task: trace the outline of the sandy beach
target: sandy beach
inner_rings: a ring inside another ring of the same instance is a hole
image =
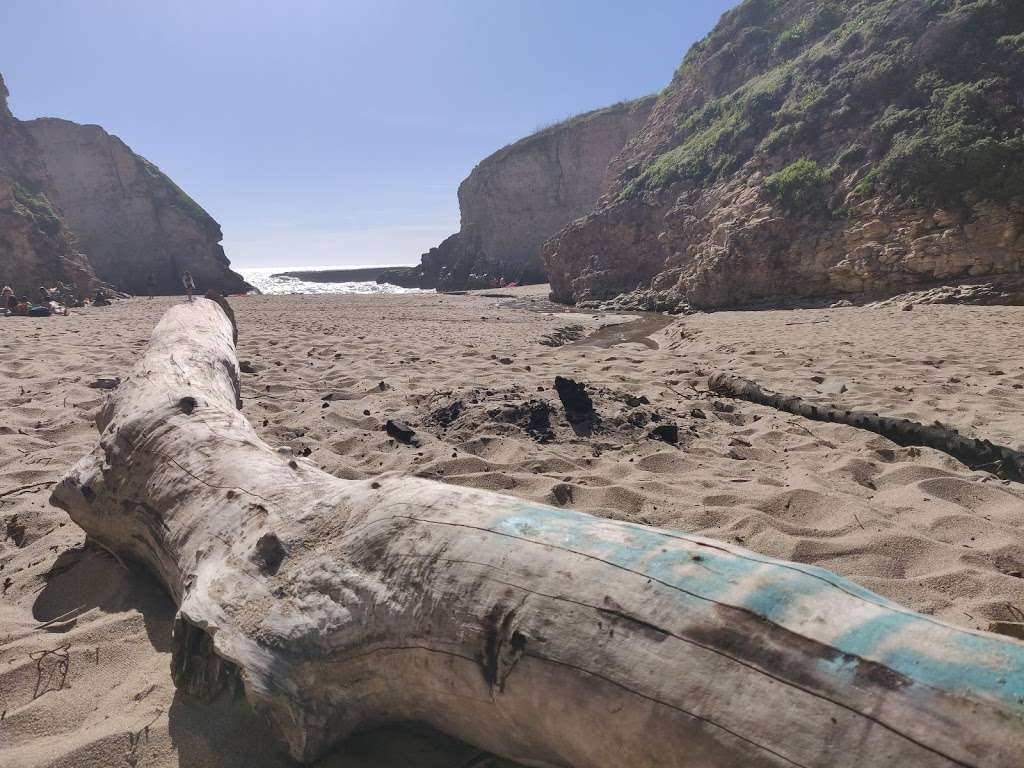
[[[903,448],[867,431],[816,422],[706,393],[708,374],[731,370],[774,390],[929,423],[936,420],[1013,448],[1024,449],[1024,308],[931,306],[716,313],[625,323],[631,318],[549,310],[544,286],[501,291],[511,297],[436,294],[245,297],[232,300],[239,326],[238,356],[255,372],[242,374],[244,412],[269,444],[290,448],[339,477],[353,479],[398,472],[730,541],[765,554],[822,566],[918,611],[965,627],[987,629],[991,621],[1024,621],[1024,487],[968,468],[930,448]],[[5,766],[282,766],[291,764],[246,709],[224,703],[205,705],[176,693],[169,675],[169,638],[175,607],[156,582],[92,545],[65,514],[47,503],[50,486],[96,442],[92,418],[105,393],[90,384],[127,373],[160,316],[176,299],[130,300],[61,317],[0,319],[0,552],[0,762]],[[475,749],[414,727],[398,726],[358,737],[319,765],[374,766],[497,766]],[[586,383],[600,418],[593,429],[572,428],[552,387],[556,374]],[[400,419],[417,431],[419,445],[398,444],[382,430],[386,419]],[[660,424],[679,427],[678,446],[649,436]]]

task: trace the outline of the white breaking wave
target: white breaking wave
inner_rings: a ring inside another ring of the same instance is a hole
[[[312,282],[290,277],[273,277],[273,275],[287,271],[295,271],[305,269],[325,270],[332,269],[349,269],[354,267],[338,267],[319,266],[306,268],[300,267],[289,267],[233,268],[248,282],[264,294],[278,295],[285,294],[386,294],[423,293],[421,289],[410,289],[391,284],[380,284],[370,281],[329,283]]]

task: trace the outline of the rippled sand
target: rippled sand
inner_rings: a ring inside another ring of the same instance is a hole
[[[723,313],[682,318],[617,346],[592,346],[585,336],[613,318],[543,313],[542,289],[515,289],[515,309],[505,299],[424,294],[385,296],[250,297],[233,300],[239,323],[239,355],[257,370],[242,377],[246,414],[270,444],[292,446],[342,478],[361,478],[392,469],[619,518],[726,539],[767,554],[821,565],[904,604],[960,625],[985,629],[990,621],[1024,619],[1024,491],[928,449],[900,448],[876,435],[704,394],[707,373],[728,368],[777,390],[923,421],[939,420],[1012,447],[1024,444],[1024,308],[919,306],[909,313],[892,308]],[[199,704],[175,693],[169,678],[169,633],[174,608],[157,584],[84,543],[84,534],[47,502],[48,486],[95,443],[91,419],[104,394],[88,383],[127,372],[170,299],[134,300],[51,319],[0,318],[0,575],[0,764],[7,766],[285,766],[287,761],[242,706]],[[331,766],[486,766],[473,749],[420,729],[399,727],[362,736],[322,763]],[[551,385],[556,374],[587,383],[601,419],[590,430],[568,425]],[[421,446],[396,445],[380,428],[387,418],[400,418],[418,430]],[[678,447],[648,437],[652,427],[675,423],[682,437]],[[38,653],[66,648],[66,675],[59,655]],[[562,347],[540,343],[577,338]]]

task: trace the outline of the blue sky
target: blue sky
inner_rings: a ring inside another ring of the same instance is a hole
[[[235,266],[416,263],[420,253],[458,229],[457,185],[480,159],[538,127],[579,112],[661,90],[691,44],[705,35],[732,2],[725,0],[504,0],[257,1],[51,0],[47,2],[4,2],[0,8],[0,67],[10,90],[12,111],[23,119],[46,115],[99,124],[161,167],[222,224],[227,252]]]

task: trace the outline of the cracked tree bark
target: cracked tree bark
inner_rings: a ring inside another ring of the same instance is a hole
[[[599,518],[470,489],[388,474],[372,481],[343,481],[265,445],[238,410],[239,382],[231,325],[216,303],[201,299],[172,308],[161,321],[141,362],[108,399],[99,416],[100,444],[62,480],[52,496],[92,538],[156,571],[179,605],[172,664],[176,683],[205,696],[237,684],[298,760],[309,761],[357,729],[395,720],[421,720],[487,750],[531,766],[745,766],[1012,766],[1024,755],[1024,644],[920,616],[819,568],[775,560],[717,541]]]

